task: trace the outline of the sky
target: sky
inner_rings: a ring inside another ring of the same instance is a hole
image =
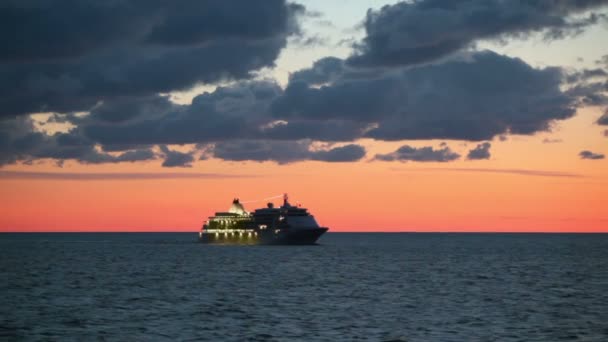
[[[265,204],[265,198],[289,192],[290,200],[310,209],[320,223],[334,231],[498,232],[608,232],[608,24],[608,0],[503,1],[499,0],[429,0],[407,1],[352,0],[180,1],[8,0],[0,6],[0,232],[107,231],[198,231],[206,217],[227,209],[236,196],[251,210]]]

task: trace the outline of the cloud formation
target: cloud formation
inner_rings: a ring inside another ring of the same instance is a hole
[[[281,88],[275,83],[271,81],[254,81],[250,82],[241,82],[231,86],[219,87],[214,92],[206,92],[195,97],[189,106],[180,106],[162,102],[160,106],[154,106],[165,108],[155,116],[151,115],[118,125],[97,120],[91,120],[81,121],[79,126],[84,135],[104,145],[125,144],[129,145],[146,144],[180,144],[203,143],[240,138],[249,138],[258,131],[260,126],[269,122],[268,108],[272,100],[282,92]],[[138,101],[128,105],[134,107],[133,112],[143,111],[142,107],[154,107],[147,103]],[[123,112],[119,111],[109,115],[119,116]],[[117,108],[115,105],[110,105],[111,109]],[[160,101],[156,97],[155,102]]]
[[[604,154],[596,153],[595,153],[588,150],[584,150],[579,153],[580,158],[583,159],[597,160],[606,158]]]
[[[272,112],[277,119],[289,120],[346,120],[360,124],[366,130],[362,136],[381,140],[425,139],[489,140],[496,135],[507,134],[531,134],[548,129],[554,120],[566,119],[574,115],[578,97],[561,90],[562,70],[558,68],[535,68],[520,60],[488,51],[474,52],[465,58],[457,58],[438,64],[426,65],[414,68],[400,69],[382,74],[360,75],[347,70],[330,84],[318,87],[301,81],[305,77],[299,76],[289,84],[284,93],[272,105]],[[318,75],[319,68],[313,67],[316,81],[329,79]]]
[[[188,153],[172,150],[165,145],[161,145],[160,148],[165,158],[162,164],[163,167],[191,167],[194,160],[193,153]]]
[[[305,160],[312,160],[328,162],[352,162],[360,160],[365,156],[365,149],[359,145],[353,144],[322,150],[316,150],[312,149],[311,141],[306,140],[294,141],[240,140],[230,141],[216,143],[212,150],[213,156],[224,160],[237,161],[275,161],[281,164],[285,164]]]
[[[391,153],[385,154],[377,154],[374,159],[384,161],[405,161],[428,162],[447,162],[456,160],[460,158],[459,154],[452,151],[449,147],[445,146],[439,149],[435,149],[429,146],[417,148],[405,145]]]
[[[27,0],[4,2],[0,7],[0,111],[0,117],[47,111],[59,112],[86,111],[100,101],[127,96],[147,96],[187,89],[199,83],[213,83],[221,80],[250,78],[255,70],[273,65],[280,51],[285,47],[288,36],[299,32],[296,16],[304,12],[304,7],[279,0],[258,2],[231,0],[213,0],[209,1],[185,0],[177,2],[130,0],[114,1],[74,0]]]
[[[600,125],[608,125],[608,107],[604,112],[604,114],[597,120],[597,124]]]
[[[486,142],[479,144],[468,152],[467,157],[468,160],[476,160],[489,159],[491,155],[490,152],[491,143],[487,142]]]
[[[127,150],[120,153],[110,153],[102,152],[94,141],[74,133],[57,133],[49,135],[36,131],[31,119],[27,117],[20,117],[12,120],[0,120],[0,165],[9,164],[21,160],[28,162],[37,159],[51,158],[58,160],[75,160],[82,163],[91,164],[133,162],[152,160],[156,158],[156,154],[149,148],[145,147]]]
[[[296,147],[299,140],[338,141],[347,142],[362,138],[373,138],[377,140],[427,139],[488,140],[495,136],[511,133],[528,134],[546,130],[554,120],[570,118],[574,113],[578,98],[560,89],[562,73],[558,68],[535,69],[519,59],[485,51],[473,54],[464,59],[453,59],[444,63],[377,74],[339,67],[334,59],[331,68],[317,68],[311,77],[307,69],[293,76],[285,91],[272,80],[243,81],[195,96],[190,105],[177,105],[162,95],[130,96],[113,97],[98,104],[86,116],[56,115],[53,120],[64,120],[76,126],[72,131],[53,137],[34,131],[32,125],[21,129],[24,135],[37,136],[28,148],[18,144],[5,150],[5,163],[21,159],[40,157],[33,145],[49,144],[45,141],[58,139],[78,141],[82,149],[86,144],[86,150],[80,153],[93,156],[75,158],[82,161],[112,159],[99,156],[94,147],[100,145],[105,152],[145,149],[157,145],[186,144],[217,144],[220,158],[233,159],[235,147],[248,148],[242,141],[259,141],[259,145],[266,146],[273,141],[291,142]],[[308,159],[323,160],[322,155],[305,154]],[[26,119],[11,119],[4,122],[26,122]],[[9,145],[14,145],[15,137],[8,137]],[[276,160],[282,163],[287,159],[279,155]],[[222,147],[231,148],[223,154]],[[319,87],[315,83],[327,83]]]
[[[93,163],[112,163],[163,159],[163,167],[188,167],[198,158],[213,157],[226,160],[275,161],[282,164],[303,160],[342,162],[362,160],[366,149],[352,142],[366,137],[380,141],[450,139],[479,142],[510,134],[532,134],[548,130],[555,121],[572,117],[578,107],[586,105],[608,105],[606,69],[586,69],[569,74],[557,67],[535,68],[522,60],[488,51],[469,50],[476,41],[521,37],[537,32],[552,40],[576,33],[605,17],[601,12],[589,12],[607,4],[608,0],[567,0],[538,1],[462,0],[457,2],[434,0],[401,2],[368,13],[365,22],[366,35],[349,58],[324,57],[310,67],[292,73],[284,90],[277,82],[253,76],[263,67],[272,67],[290,37],[302,34],[297,21],[306,8],[283,0],[251,1],[226,0],[165,2],[159,0],[83,1],[9,0],[0,7],[0,70],[0,165],[46,158]],[[461,156],[447,148],[414,148],[406,145],[395,152],[376,156],[375,160],[451,161]],[[69,132],[46,134],[38,130],[26,114],[41,111],[57,112],[50,120],[73,125]],[[167,93],[201,84],[219,84],[229,84],[200,94],[187,105],[173,103]],[[491,143],[485,142],[468,152],[467,159],[489,159]],[[173,145],[195,144],[199,150],[183,152]],[[316,142],[328,142],[332,148],[316,150]],[[608,124],[608,112],[598,120],[598,124]]]
[[[383,6],[379,11],[369,10],[364,23],[366,35],[361,43],[355,45],[357,52],[347,60],[351,65],[369,67],[379,67],[411,65],[432,61],[469,47],[479,40],[512,38],[525,36],[535,32],[543,32],[546,39],[555,39],[581,32],[585,27],[606,18],[604,14],[592,13],[583,17],[573,15],[608,4],[607,0],[565,0],[543,1],[465,0],[455,1],[433,0],[420,1],[416,0]]]

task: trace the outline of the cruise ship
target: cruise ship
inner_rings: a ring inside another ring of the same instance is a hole
[[[291,205],[288,200],[288,194],[283,194],[283,205],[277,208],[270,201],[265,208],[257,209],[251,213],[246,211],[242,203],[236,197],[227,212],[216,212],[215,216],[211,216],[205,221],[199,234],[199,241],[205,243],[244,244],[269,244],[292,245],[304,245],[315,244],[319,237],[327,231],[328,227],[320,227],[313,216],[309,213],[307,209]]]

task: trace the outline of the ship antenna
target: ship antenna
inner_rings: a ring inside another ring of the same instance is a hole
[[[285,192],[283,196],[284,202],[284,206],[287,207],[288,205],[288,194],[286,193]]]

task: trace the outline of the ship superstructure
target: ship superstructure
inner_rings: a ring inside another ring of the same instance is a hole
[[[207,243],[215,242],[224,243],[259,244],[314,244],[321,235],[327,231],[328,227],[320,227],[313,216],[309,213],[307,209],[291,205],[288,201],[288,196],[284,193],[283,200],[283,205],[277,208],[273,203],[268,203],[266,208],[256,209],[253,213],[248,213],[238,199],[234,199],[231,207],[228,212],[217,212],[215,216],[211,216],[204,224],[199,235],[199,241]]]

